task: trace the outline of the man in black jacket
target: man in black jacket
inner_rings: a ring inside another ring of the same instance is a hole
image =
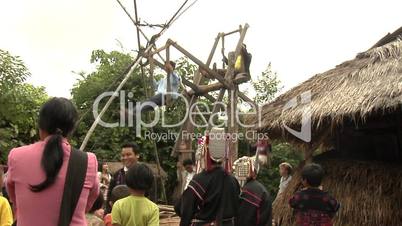
[[[175,211],[181,218],[180,226],[207,226],[211,225],[230,226],[234,226],[235,218],[238,208],[240,189],[239,185],[236,179],[222,167],[225,154],[224,145],[210,145],[207,137],[203,155],[206,162],[204,163],[205,169],[200,173],[195,175],[184,192],[180,200],[175,206]],[[219,143],[220,141],[215,140],[211,143]]]
[[[256,179],[260,166],[265,161],[261,161],[266,158],[268,151],[264,150],[270,147],[267,144],[267,147],[260,150],[256,150],[256,155],[252,157],[245,156],[235,161],[234,165],[236,178],[240,181],[242,185],[240,199],[240,205],[237,217],[236,226],[250,225],[263,226],[272,225],[272,200],[269,193],[263,185]]]
[[[138,162],[139,156],[139,147],[134,143],[127,143],[122,146],[121,155],[121,159],[123,166],[124,167],[120,169],[116,172],[113,175],[108,188],[107,199],[107,203],[109,203],[111,197],[111,193],[114,187],[118,185],[124,185],[126,184],[125,177],[126,173],[130,167],[131,167]],[[111,208],[108,204],[106,210],[109,214],[111,210]]]

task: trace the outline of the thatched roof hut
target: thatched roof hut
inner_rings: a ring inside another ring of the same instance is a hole
[[[297,144],[301,144],[297,138],[289,135],[284,128],[284,124],[292,128],[300,128],[302,115],[306,110],[306,104],[310,107],[312,126],[312,141],[309,145],[314,144],[315,148],[321,145],[332,146],[333,142],[329,138],[336,132],[335,128],[349,122],[356,123],[364,122],[372,117],[401,112],[402,94],[402,27],[395,32],[383,38],[374,46],[368,50],[357,55],[355,59],[347,61],[326,72],[314,76],[280,96],[262,108],[262,122],[256,129],[260,131],[269,131],[270,138],[278,138],[293,141]],[[300,104],[300,95],[311,90],[311,102],[304,104]],[[298,98],[298,106],[283,111],[284,105],[295,97]],[[257,123],[257,117],[250,117],[247,121]],[[391,36],[395,39],[385,39]]]
[[[402,27],[395,32],[384,37],[370,49],[357,55],[355,59],[347,61],[326,72],[314,76],[262,107],[262,123],[257,126],[255,130],[268,133],[271,139],[280,139],[291,143],[299,147],[305,154],[305,161],[311,161],[313,154],[322,153],[314,156],[313,161],[321,163],[326,171],[326,177],[323,182],[323,187],[331,193],[341,202],[342,206],[335,219],[336,225],[401,225],[402,219],[402,65]],[[282,225],[293,225],[292,211],[288,205],[287,201],[292,194],[300,188],[300,170],[294,176],[283,197],[280,197],[274,205],[274,215],[276,219],[283,219]],[[305,142],[288,132],[285,125],[296,130],[301,127],[302,117],[306,112],[311,114],[311,142]],[[309,91],[311,99],[303,103],[299,98]],[[291,99],[299,104],[284,110]],[[257,123],[258,117],[249,117],[246,121]]]

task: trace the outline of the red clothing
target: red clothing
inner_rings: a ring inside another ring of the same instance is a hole
[[[104,218],[104,220],[105,226],[112,226],[112,215],[111,214],[107,214]]]
[[[17,212],[17,216],[18,226],[53,226],[57,225],[67,169],[71,147],[67,140],[63,138],[62,146],[64,151],[63,164],[57,176],[55,183],[41,192],[35,193],[30,190],[30,185],[34,185],[43,181],[46,177],[41,165],[41,161],[42,155],[46,141],[40,141],[33,144],[13,149],[8,156],[8,165],[9,167],[7,181],[7,187],[10,198],[14,204]],[[89,211],[97,197],[99,193],[99,181],[97,175],[97,161],[96,156],[92,153],[88,153],[88,167],[83,189],[73,216],[70,226],[86,226],[85,212]]]
[[[316,188],[308,188],[310,189],[303,190],[296,193],[289,201],[290,206],[294,209],[296,217],[296,226],[332,226],[333,224],[332,219],[339,208],[340,204],[332,197],[328,193]]]

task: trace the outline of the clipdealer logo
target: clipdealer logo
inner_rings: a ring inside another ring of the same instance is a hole
[[[306,142],[310,142],[311,140],[311,90],[310,90],[300,94],[300,100],[301,98],[300,104],[303,104],[302,109],[301,130],[299,131],[295,130],[286,125],[283,121],[282,123],[283,127],[290,133],[296,137]],[[282,114],[287,110],[292,109],[298,106],[299,105],[298,101],[298,97],[294,97],[286,103],[282,110]]]

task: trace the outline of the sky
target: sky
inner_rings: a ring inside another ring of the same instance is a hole
[[[247,1],[233,0],[200,0],[179,18],[156,44],[163,45],[167,38],[171,38],[199,58],[205,61],[218,32],[226,32],[234,30],[240,25],[246,23],[250,25],[245,41],[249,51],[253,56],[251,71],[253,78],[260,74],[271,61],[273,70],[277,72],[284,92],[312,76],[330,69],[346,60],[353,59],[357,53],[367,50],[382,37],[402,26],[402,1],[398,0],[391,1],[347,0],[328,1],[318,0],[251,0]],[[0,0],[0,48],[21,57],[29,69],[32,75],[28,82],[38,86],[45,86],[49,95],[69,97],[71,89],[79,77],[75,72],[85,71],[89,72],[95,68],[89,63],[91,52],[96,49],[113,50],[121,50],[120,42],[126,51],[135,50],[137,46],[135,27],[115,0],[71,0],[67,1],[53,0]],[[140,19],[150,23],[164,23],[177,9],[183,1],[175,0],[137,0]],[[234,49],[238,36],[234,35],[226,43],[226,51]],[[127,9],[133,14],[133,1],[121,0]],[[145,29],[146,33],[150,35],[157,33],[157,29]],[[220,65],[221,54],[217,53],[214,61]],[[172,52],[172,59],[182,56],[177,52]]]

